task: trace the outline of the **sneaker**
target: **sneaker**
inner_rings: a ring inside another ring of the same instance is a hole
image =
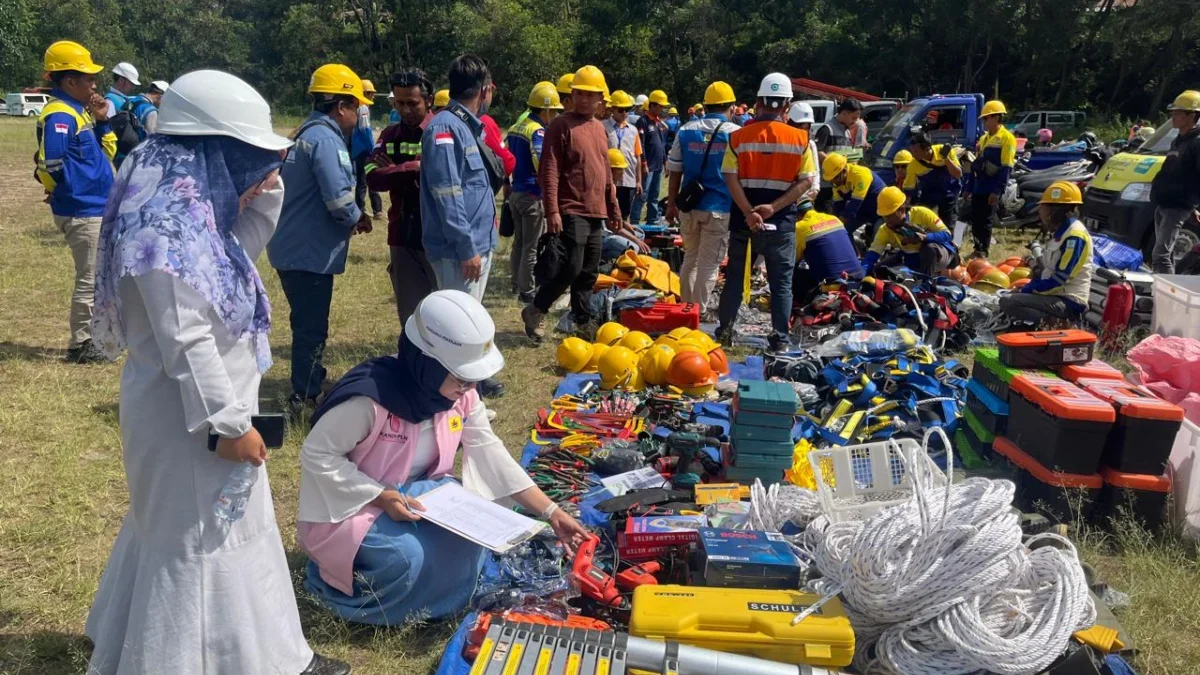
[[[542,325],[544,314],[540,311],[532,304],[528,304],[521,310],[521,317],[523,321],[526,335],[536,343],[540,344],[545,337],[545,331]]]
[[[300,675],[350,675],[352,671],[350,664],[319,655],[314,653],[313,659],[308,666]]]
[[[505,384],[494,378],[488,378],[478,383],[477,387],[480,395],[484,398],[494,399],[503,396],[505,392]]]
[[[90,339],[77,346],[69,349],[65,357],[65,361],[69,363],[80,364],[102,363],[108,360],[100,350],[94,344]]]

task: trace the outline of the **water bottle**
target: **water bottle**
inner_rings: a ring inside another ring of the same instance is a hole
[[[248,462],[244,462],[237,465],[231,474],[214,505],[214,515],[221,519],[232,523],[238,521],[244,514],[248,500],[259,473],[259,468]]]

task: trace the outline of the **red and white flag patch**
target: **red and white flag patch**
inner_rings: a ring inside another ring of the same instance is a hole
[[[446,132],[434,134],[434,139],[435,145],[441,145],[445,144],[450,145],[454,145],[454,138],[452,133]]]
[[[69,132],[69,125],[64,123],[55,123],[55,133],[68,134]]]

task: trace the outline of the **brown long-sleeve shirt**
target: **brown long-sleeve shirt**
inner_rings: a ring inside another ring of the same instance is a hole
[[[547,217],[556,214],[608,219],[612,222],[620,222],[620,213],[608,158],[607,131],[602,123],[592,117],[573,113],[564,113],[552,122],[545,135],[539,169],[539,181],[542,187],[544,209]]]

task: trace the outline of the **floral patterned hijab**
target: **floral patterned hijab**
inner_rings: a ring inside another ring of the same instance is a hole
[[[271,358],[267,335],[270,325],[270,307],[261,278],[232,231],[239,215],[239,197],[282,165],[280,154],[222,136],[170,136],[157,134],[151,136],[125,159],[108,199],[102,223],[97,254],[93,338],[106,355],[115,359],[126,346],[119,291],[120,279],[159,271],[174,275],[205,298],[234,337],[250,337],[255,347],[260,373],[270,367]]]

